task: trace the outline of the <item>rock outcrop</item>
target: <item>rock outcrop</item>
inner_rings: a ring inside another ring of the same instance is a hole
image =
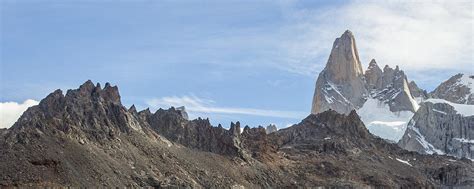
[[[183,118],[187,120],[189,119],[189,117],[186,111],[186,110],[185,106],[180,106],[182,107],[177,107],[176,110],[178,110]]]
[[[414,81],[411,81],[408,86],[409,86],[410,91],[412,95],[418,103],[422,102],[430,97],[427,91],[420,88],[418,86]]]
[[[406,75],[404,73],[397,65],[395,69],[390,68],[387,64],[384,68],[382,73],[381,69],[378,66],[374,58],[370,63],[365,75],[370,96],[372,98],[376,99],[381,102],[387,104],[392,112],[407,111],[415,112],[418,107],[418,105],[411,94]]]
[[[464,115],[451,104],[447,103],[433,102],[429,100],[423,103],[420,108],[409,122],[406,132],[399,142],[399,146],[405,149],[418,152],[424,154],[431,154],[435,153],[440,154],[445,154],[461,158],[465,157],[466,158],[474,159],[474,115]],[[463,105],[465,109],[469,110],[468,105]],[[473,114],[474,112],[474,107],[470,107]]]
[[[354,36],[348,29],[343,35],[335,40],[328,60],[325,68],[320,73],[317,80],[313,100],[311,113],[316,114],[331,109],[341,113],[347,114],[352,110],[360,108],[365,101],[368,94],[365,85],[363,72],[358,53]]]
[[[463,104],[467,104],[474,105],[474,75],[462,74],[460,73],[454,76],[440,84],[434,91],[430,93],[431,98],[444,99],[454,103]]]
[[[268,134],[278,131],[277,127],[275,126],[277,125],[271,124],[267,126],[266,129],[265,128],[267,134]]]
[[[383,80],[383,72],[378,65],[375,60],[376,59],[372,59],[367,69],[364,74],[367,85],[367,87],[369,91],[381,89],[383,88],[382,84]]]

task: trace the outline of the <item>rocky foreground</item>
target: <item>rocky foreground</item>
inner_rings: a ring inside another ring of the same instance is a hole
[[[325,186],[406,188],[433,187],[459,187],[472,188],[474,184],[474,164],[469,160],[436,155],[422,155],[404,150],[394,144],[390,144],[368,132],[358,115],[353,111],[346,115],[330,110],[318,114],[310,115],[301,122],[288,128],[266,134],[264,127],[254,128],[245,127],[241,133],[239,123],[232,124],[228,130],[221,126],[213,127],[207,119],[186,120],[182,111],[173,108],[152,113],[147,109],[139,112],[133,106],[128,109],[122,105],[117,87],[113,87],[108,84],[103,88],[88,81],[75,90],[68,90],[65,96],[59,89],[42,100],[39,105],[29,108],[10,129],[0,131],[0,187],[49,186],[96,187],[151,187],[216,188],[288,188]]]

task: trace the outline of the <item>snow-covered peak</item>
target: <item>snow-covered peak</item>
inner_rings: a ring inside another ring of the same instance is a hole
[[[454,103],[463,104],[474,104],[474,75],[470,74],[464,74],[460,73],[453,76],[439,85],[434,91],[430,93],[431,98],[435,98],[444,99]]]
[[[457,80],[456,84],[459,85],[465,86],[470,89],[470,93],[473,94],[474,92],[473,88],[474,84],[473,85],[474,81],[474,75],[462,74],[462,76]]]

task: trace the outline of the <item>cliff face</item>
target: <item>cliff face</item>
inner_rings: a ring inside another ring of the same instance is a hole
[[[403,137],[399,142],[400,146],[408,150],[426,154],[438,153],[453,156],[460,158],[468,158],[473,159],[474,141],[474,108],[472,100],[472,89],[474,81],[472,77],[465,74],[457,74],[441,84],[432,92],[428,96],[434,99],[424,100],[419,110],[415,114],[411,120]]]
[[[474,159],[474,115],[469,116],[463,115],[454,107],[447,103],[434,103],[429,101],[423,103],[420,109],[415,114],[408,125],[407,129],[399,144],[402,148],[424,154],[431,154],[435,153],[440,154],[445,154],[461,158],[465,157],[466,158]]]
[[[316,114],[331,109],[335,110],[338,112],[348,114],[351,110],[359,108],[363,105],[367,96],[367,90],[366,90],[363,76],[363,72],[355,42],[354,36],[350,31],[346,31],[343,35],[335,40],[332,50],[325,68],[319,75],[316,84],[311,113]]]
[[[427,91],[420,88],[418,86],[414,81],[411,81],[408,86],[409,86],[410,91],[412,95],[418,103],[419,103],[429,98],[429,95]]]

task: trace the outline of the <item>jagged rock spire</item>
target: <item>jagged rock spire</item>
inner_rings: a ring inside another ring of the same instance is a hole
[[[332,76],[333,81],[337,84],[341,84],[342,82],[346,82],[363,74],[362,66],[360,62],[355,40],[353,34],[348,30],[346,30],[341,37],[337,38],[334,43],[325,69],[328,72],[333,73],[337,73]]]
[[[368,87],[369,90],[380,88],[382,85],[382,78],[383,72],[378,65],[375,60],[376,59],[372,59],[370,63],[369,62],[369,66],[365,73],[365,77]]]
[[[360,62],[355,40],[353,34],[348,30],[335,40],[326,66],[317,79],[315,93],[313,98],[312,111],[313,114],[322,112],[331,109],[335,110],[340,113],[348,114],[351,110],[356,109],[363,105],[367,92],[365,86],[362,66]]]

